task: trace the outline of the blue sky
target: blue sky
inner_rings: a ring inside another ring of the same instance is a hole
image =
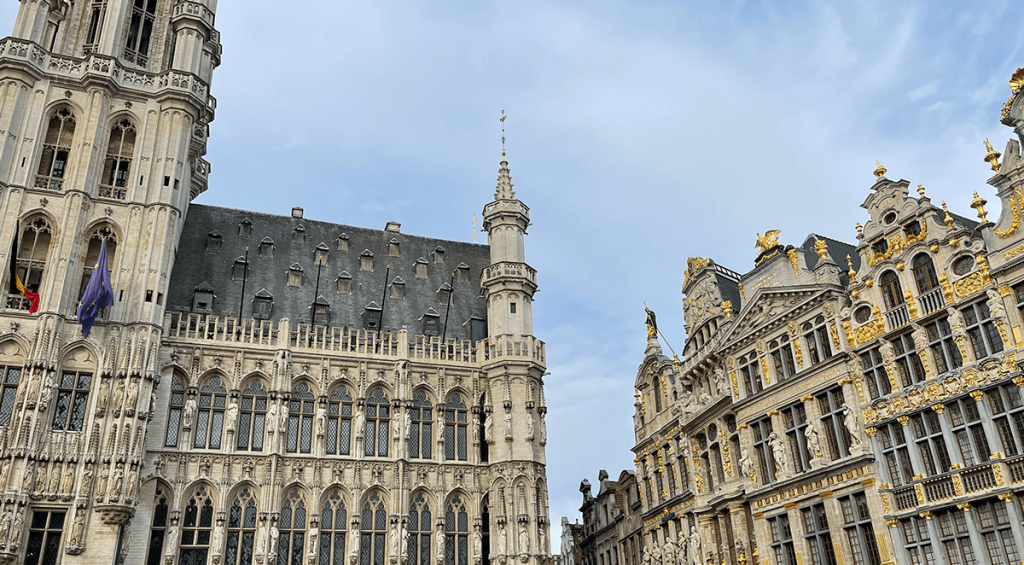
[[[1012,132],[997,122],[1011,73],[1024,63],[1024,12],[1012,2],[753,1],[677,2],[426,2],[221,0],[217,18],[226,52],[211,89],[220,103],[210,142],[211,184],[198,202],[286,214],[292,206],[304,206],[307,217],[380,229],[389,219],[403,222],[403,232],[467,241],[473,237],[471,220],[493,196],[500,152],[499,111],[507,111],[508,158],[518,195],[532,210],[526,258],[539,272],[534,334],[548,342],[548,469],[553,537],[561,516],[578,516],[580,479],[631,468],[633,380],[644,349],[643,300],[658,312],[661,329],[677,352],[684,343],[680,289],[687,256],[708,256],[741,273],[753,267],[755,233],[780,228],[784,244],[799,244],[810,231],[852,242],[877,158],[890,170],[887,176],[924,184],[931,198],[968,217],[973,190],[994,201],[983,156],[986,136],[1001,151]],[[12,22],[18,6],[12,2],[0,9],[5,21]]]

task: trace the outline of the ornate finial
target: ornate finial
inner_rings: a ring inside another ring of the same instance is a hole
[[[768,230],[763,237],[760,233],[756,234],[756,241],[755,246],[758,251],[758,257],[755,261],[755,264],[759,264],[759,262],[774,256],[776,252],[766,255],[767,252],[779,246],[778,238],[781,231],[779,230]]]
[[[1011,77],[1009,84],[1011,88],[1011,92],[1015,94],[1021,90],[1024,85],[1024,67],[1017,69]]]
[[[722,305],[723,315],[727,318],[732,317],[733,313],[733,309],[731,301],[722,301]]]
[[[944,200],[940,202],[944,211],[944,222],[948,229],[952,229],[954,221],[950,214],[948,210],[947,204]]]
[[[858,234],[858,236],[862,235],[863,230],[863,226],[858,222],[856,222],[855,227],[856,230]]]
[[[502,135],[501,139],[502,143],[502,162],[506,162],[505,143],[506,140],[505,135],[504,123],[508,116],[502,109],[501,112],[501,116],[500,120],[502,127]]]
[[[920,197],[923,198],[925,197],[925,189],[922,184],[918,184],[918,188],[917,191]]]
[[[824,260],[828,255],[827,243],[824,239],[820,239],[815,241],[814,246],[815,251],[820,260]]]
[[[680,361],[677,355],[678,354],[673,353],[673,362],[675,370],[678,372],[680,363]]]
[[[988,139],[984,141],[987,153],[984,158],[984,161],[988,162],[995,173],[998,173],[1000,169],[1000,165],[998,160],[1002,153],[994,150]]]
[[[856,272],[853,267],[852,262],[852,257],[848,254],[846,258],[848,265],[848,273],[851,282],[854,282],[856,277]]]
[[[976,210],[980,219],[982,223],[987,223],[986,212],[984,207],[987,203],[986,199],[982,198],[978,195],[977,191],[974,191],[974,198],[970,205],[970,206]]]
[[[876,177],[880,179],[883,178],[888,169],[881,165],[880,161],[876,161],[876,167],[873,172]]]
[[[475,244],[477,240],[476,238],[477,234],[476,232],[475,225],[477,222],[477,218],[475,217],[475,213],[473,213],[473,218],[471,222],[472,226],[472,233],[473,241]]]

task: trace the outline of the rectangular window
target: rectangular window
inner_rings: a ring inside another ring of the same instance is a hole
[[[1016,564],[1020,562],[1019,554],[1010,524],[1010,517],[1006,502],[994,498],[980,503],[973,503],[977,513],[977,521],[991,564]]]
[[[22,367],[10,367],[0,366],[0,426],[5,426],[10,424],[19,384],[22,371]]]
[[[888,395],[891,391],[891,384],[883,362],[878,346],[861,354],[862,363],[864,378],[864,382],[867,386],[869,394],[872,400],[879,398],[881,396]]]
[[[787,338],[783,337],[777,342],[773,341],[771,345],[769,354],[774,366],[776,379],[780,381],[784,380],[796,374],[796,368],[793,354],[792,347],[789,343],[782,343],[781,340]]]
[[[669,494],[673,497],[676,493],[677,487],[676,480],[672,464],[665,464],[665,471],[668,478]]]
[[[82,430],[92,375],[87,373],[64,372],[62,375],[55,404],[52,430],[78,431]]]
[[[977,404],[972,398],[968,398],[947,403],[945,411],[948,415],[953,435],[956,439],[965,466],[970,466],[988,461],[991,455],[990,447],[985,434]]]
[[[784,431],[792,460],[794,473],[801,473],[810,469],[810,461],[813,455],[808,452],[805,433],[807,428],[806,411],[803,402],[799,402],[781,409],[782,416],[786,427]]]
[[[796,553],[792,537],[792,533],[787,513],[776,516],[767,518],[769,523],[772,537],[770,545],[772,551],[775,557],[775,563],[779,565],[797,565]]]
[[[859,492],[839,499],[841,504],[844,521],[843,529],[851,546],[853,565],[880,565],[881,560],[867,502],[865,492]]]
[[[926,519],[916,516],[900,520],[899,524],[905,550],[910,558],[910,565],[931,565],[935,564],[935,560]]]
[[[772,422],[770,417],[767,417],[750,424],[754,438],[754,448],[758,456],[759,472],[761,478],[762,484],[767,484],[775,482],[775,471],[776,465],[771,448],[768,443],[768,439],[772,432]]]
[[[942,318],[925,326],[928,332],[930,342],[929,346],[939,374],[962,366],[963,360],[951,334],[951,328],[946,318]]]
[[[891,340],[896,356],[895,362],[899,373],[902,386],[906,387],[925,380],[926,374],[920,356],[915,348],[913,338],[911,334],[907,333],[896,337]]]
[[[903,426],[897,422],[884,425],[879,427],[877,433],[882,445],[882,454],[885,461],[889,476],[889,481],[894,487],[909,483],[915,474],[911,463]]]
[[[27,541],[24,565],[56,564],[61,556],[61,536],[65,526],[65,511],[33,511]],[[11,532],[12,537],[20,534]]]
[[[837,561],[831,536],[824,504],[820,503],[801,510],[804,526],[804,537],[806,545],[810,552],[810,565],[836,565]]]
[[[928,475],[935,475],[948,471],[951,465],[944,437],[941,428],[938,414],[933,411],[929,410],[912,416],[912,421],[917,447],[925,467],[924,472]]]
[[[820,421],[825,432],[825,438],[828,445],[829,454],[832,461],[848,456],[851,442],[851,438],[844,421],[845,417],[844,409],[845,399],[841,385],[820,394],[817,398],[821,415]]]
[[[804,338],[807,344],[809,357],[812,365],[815,365],[828,359],[832,356],[832,350],[827,328],[823,316],[819,316],[813,324],[809,322],[804,325]]]
[[[1010,456],[1024,453],[1024,404],[1019,386],[1011,385],[1004,385],[987,392],[988,401],[994,416],[994,422],[999,435],[1002,449],[1005,455]]]
[[[970,536],[967,520],[970,516],[966,513],[956,508],[933,513],[933,519],[939,523],[940,538],[939,542],[948,560],[951,565],[975,565],[978,561]]]
[[[976,359],[981,359],[985,357],[1002,351],[1004,347],[996,325],[991,319],[990,312],[986,302],[978,302],[967,307],[962,310]]]
[[[740,370],[743,379],[746,396],[755,394],[763,390],[763,384],[760,367],[756,353],[750,354],[750,363],[744,363],[744,358],[740,359],[741,368]]]

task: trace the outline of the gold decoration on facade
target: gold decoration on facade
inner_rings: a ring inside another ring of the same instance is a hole
[[[851,291],[851,295],[855,301],[859,301],[860,297],[859,290],[855,289]]]
[[[865,286],[868,288],[872,288],[873,286],[873,280],[870,278],[866,278],[864,281]]]
[[[920,221],[921,231],[917,234],[908,234],[905,239],[901,234],[897,233],[890,237],[888,241],[888,247],[884,253],[879,253],[875,254],[868,251],[867,258],[869,266],[873,266],[882,261],[896,256],[906,250],[910,245],[924,240],[928,236],[927,227],[927,222]]]
[[[819,260],[824,260],[828,255],[827,244],[825,240],[819,239],[814,242],[814,248]]]
[[[773,252],[767,256],[763,255],[768,251],[778,246],[779,244],[778,237],[782,230],[768,230],[763,237],[760,233],[757,233],[755,246],[758,251],[758,258],[755,262],[755,266],[777,254]]]
[[[944,405],[940,403],[936,403],[936,404],[931,405],[931,409],[938,414],[942,414],[944,411]]]
[[[848,348],[854,348],[856,344],[851,324],[849,319],[845,319],[842,323],[846,340],[847,342]],[[833,336],[833,341],[838,349],[839,346],[838,340]],[[834,326],[834,319],[832,323]]]
[[[877,434],[877,429],[873,427],[869,427],[865,428],[865,432],[871,437],[873,437]]]
[[[941,204],[944,211],[944,222],[948,229],[952,229],[954,221],[950,214],[948,210],[947,203],[943,200]]]
[[[855,337],[858,345],[862,345],[871,341],[880,335],[885,333],[885,322],[880,310],[877,306],[872,306],[872,312],[874,316],[874,320],[870,321],[859,327],[854,331]]]
[[[880,161],[876,161],[876,167],[873,172],[876,177],[880,179],[884,176],[887,171],[885,167],[881,165]]]
[[[947,275],[944,273],[940,273],[938,277],[943,294],[946,302],[952,302],[954,294],[952,286],[949,282]]]
[[[1003,285],[997,289],[998,293],[1003,297],[1008,297],[1012,295],[1012,289],[1007,285]]]
[[[992,465],[993,474],[994,474],[997,487],[998,486],[1004,486],[1005,482],[1001,463],[997,463]]]
[[[949,246],[953,248],[957,248],[959,243],[959,239],[954,237],[955,238],[950,238],[948,242]]]
[[[933,253],[938,253],[939,251],[939,245],[934,243],[929,246],[930,251]]]
[[[962,477],[959,473],[955,473],[952,477],[954,492],[956,496],[963,496],[965,492],[963,484]]]
[[[914,301],[912,293],[909,290],[904,292],[904,296],[907,307],[911,320],[915,320],[919,317],[916,302]]]
[[[977,191],[974,191],[974,198],[969,206],[973,208],[977,211],[978,216],[982,223],[987,223],[988,221],[986,217],[987,213],[984,208],[987,203],[986,199],[982,198],[978,195]]]
[[[767,358],[762,356],[760,360],[761,362],[764,384],[766,387],[771,384],[771,382],[768,370],[768,363]]]
[[[799,277],[798,261],[797,256],[795,249],[791,249],[787,251],[787,255],[794,272],[794,277]]]
[[[770,417],[771,416],[779,415],[780,413],[781,412],[777,409],[774,409],[767,412],[766,415]]]
[[[908,425],[909,421],[909,417],[904,415],[905,416],[898,416],[897,421],[903,426],[904,426]]]
[[[738,289],[741,295],[741,299],[745,301],[745,292],[744,287],[742,283],[738,283]]]
[[[927,520],[931,520],[932,518],[932,513],[929,511],[921,511],[923,512],[919,512],[919,516]]]
[[[956,505],[958,509],[959,509],[964,512],[968,512],[971,510],[971,506],[969,502],[963,502],[965,503],[960,503]]]
[[[989,285],[993,283],[990,273],[990,271],[987,259],[984,254],[978,254],[975,258],[981,272],[984,278],[985,285]]]
[[[998,495],[997,494],[997,498],[1003,502],[1007,503],[1012,501],[1014,495],[1011,491],[1010,493],[1002,493]]]
[[[729,477],[733,476],[733,469],[730,455],[729,444],[725,429],[720,429],[719,441],[722,447],[722,453],[725,470]]]
[[[886,524],[891,528],[895,528],[898,524],[898,520],[896,519],[888,519],[887,521],[886,519]]]
[[[988,139],[984,142],[987,152],[983,159],[985,162],[989,163],[993,171],[998,174],[1000,169],[999,158],[1002,154],[999,152],[994,150]]]
[[[797,336],[792,339],[792,344],[798,372],[803,366],[803,357],[799,339]]]
[[[1007,260],[1013,259],[1015,257],[1024,253],[1024,244],[1021,244],[1004,253],[1004,258]]]
[[[851,283],[855,282],[856,278],[856,272],[853,267],[852,262],[851,256],[848,254],[846,258],[848,265],[848,273]]]
[[[740,393],[739,392],[737,377],[736,371],[731,371],[730,375],[731,377],[733,391],[736,398],[738,398]]]
[[[687,269],[684,273],[684,285],[695,274],[709,265],[711,261],[710,258],[692,257],[687,259]]]
[[[723,301],[721,305],[723,314],[726,318],[732,317],[733,313],[733,309],[731,301]]]
[[[917,191],[920,197],[923,198],[925,197],[925,189],[922,184],[918,184],[918,186]]]
[[[905,270],[905,263],[902,261],[896,262],[896,266],[897,270],[901,272]]]
[[[975,400],[977,402],[981,401],[984,395],[983,391],[979,390],[974,390],[969,393],[969,396]]]
[[[919,504],[923,505],[926,501],[922,484],[917,482],[914,486],[915,491]]]
[[[855,223],[855,228],[857,232],[858,236],[861,236],[863,231],[863,226],[858,222]]]
[[[976,272],[953,283],[953,290],[958,298],[964,298],[981,291],[986,287],[985,279],[981,272]]]

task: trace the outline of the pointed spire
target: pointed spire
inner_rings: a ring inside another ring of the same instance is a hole
[[[502,160],[500,164],[496,188],[495,195],[495,200],[511,200],[515,199],[515,194],[507,162],[503,151]]]

